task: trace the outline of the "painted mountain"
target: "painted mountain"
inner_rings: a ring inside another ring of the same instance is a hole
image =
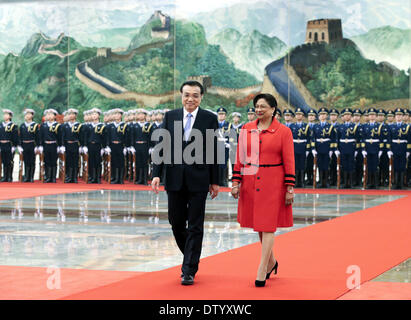
[[[219,45],[226,55],[233,61],[236,68],[246,71],[251,74],[256,78],[262,81],[264,73],[264,67],[274,60],[282,56],[286,52],[287,48],[286,44],[276,37],[270,37],[260,33],[259,31],[255,30],[250,33],[242,34],[234,29],[227,29],[209,38],[209,43]]]
[[[362,35],[356,36],[351,38],[361,50],[363,55],[369,59],[374,60],[378,63],[384,61],[388,62],[400,69],[407,70],[411,67],[411,59],[410,55],[411,49],[411,29],[402,29],[389,26],[385,26],[379,28],[373,29]]]

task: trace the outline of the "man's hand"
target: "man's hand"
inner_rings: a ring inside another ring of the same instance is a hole
[[[159,192],[160,178],[158,177],[154,177],[152,180],[151,187],[152,185],[152,189],[157,195]]]
[[[213,185],[210,185],[209,190],[212,200],[213,199],[218,196],[219,190],[219,185],[215,184],[211,184]]]

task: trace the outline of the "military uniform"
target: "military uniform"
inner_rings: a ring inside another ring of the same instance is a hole
[[[355,156],[355,166],[354,173],[355,171],[354,177],[353,186],[360,186],[361,184],[363,173],[363,162],[364,158],[362,152],[357,152]],[[356,151],[361,149],[361,145],[363,129],[363,125],[359,120],[358,122],[354,122],[354,123],[357,128],[358,133],[359,137],[359,140],[356,147]],[[356,116],[360,116],[360,118],[363,114],[361,110],[357,108],[353,110],[353,115]]]
[[[23,182],[34,182],[35,163],[35,159],[37,148],[40,145],[39,134],[40,125],[32,121],[29,123],[25,122],[21,124],[19,130],[20,142],[23,149],[24,173],[24,177]],[[30,113],[35,114],[34,109],[26,109],[23,114]]]
[[[141,184],[146,185],[148,180],[148,176],[150,156],[149,150],[154,146],[151,138],[153,132],[156,127],[154,123],[148,122],[137,122],[132,129],[132,143],[134,147],[136,156],[135,168],[136,172],[136,177],[135,184]],[[145,112],[143,109],[141,112]]]
[[[363,149],[366,153],[362,152],[367,158],[367,168],[368,184],[368,188],[374,189],[378,184],[378,174],[377,170],[384,145],[382,129],[383,125],[375,121],[368,120],[370,121],[363,125],[362,137],[362,141],[361,145]],[[377,110],[371,107],[368,111],[368,115],[376,114]]]
[[[21,148],[19,145],[19,138],[18,129],[17,125],[13,123],[10,119],[10,121],[0,123],[0,146],[1,156],[3,168],[3,177],[0,182],[13,182],[12,172],[13,174],[13,160],[14,152],[16,147]],[[2,113],[6,113],[10,114],[10,118],[13,116],[13,112],[5,108]],[[19,150],[20,153],[23,150]]]
[[[219,164],[218,166],[219,170],[220,186],[227,186],[228,184],[228,164],[230,148],[229,142],[229,138],[232,125],[231,123],[225,120],[223,121],[218,121],[219,127],[219,132],[220,136],[218,140],[219,142],[224,144],[224,164]],[[227,114],[227,112],[225,108],[222,107],[218,108],[217,113],[222,113]]]
[[[334,151],[330,158],[330,162],[329,175],[330,185],[335,186],[337,185],[337,156]],[[333,126],[333,128],[337,131],[340,125],[341,124],[336,121],[334,122],[330,121],[330,122]],[[332,115],[339,115],[339,111],[334,108],[330,110],[329,114]],[[338,141],[335,142],[338,144]],[[336,139],[338,139],[337,136]]]
[[[313,155],[316,156],[317,154],[317,165],[319,172],[319,178],[320,184],[322,188],[328,188],[328,175],[330,163],[330,159],[333,152],[336,151],[337,145],[337,134],[335,126],[329,122],[323,121],[314,125],[313,130],[313,135],[312,135],[314,144],[313,151]],[[328,114],[328,110],[323,107],[319,109],[318,114],[325,113],[323,114]]]
[[[66,171],[65,182],[68,183],[77,183],[78,172],[79,168],[80,148],[83,148],[84,144],[84,137],[85,127],[80,123],[76,121],[64,123],[61,127],[63,146],[62,152],[65,152],[65,166]],[[71,113],[78,114],[78,111],[75,109],[71,109],[67,110],[68,115]]]
[[[305,172],[306,172],[307,180],[306,184],[309,185],[313,185],[313,173],[314,157],[312,152],[311,151],[315,146],[313,136],[313,131],[315,123],[315,121],[308,121],[310,136],[310,151],[307,156]],[[311,114],[312,115],[316,117],[317,116],[317,112],[313,109],[309,109],[308,114],[308,118]]]
[[[388,153],[391,149],[387,148],[389,137],[389,126],[384,122],[378,122],[379,126],[379,131],[381,135],[381,148],[379,158],[379,165],[377,177],[377,183],[376,181],[377,186],[381,186],[388,185],[389,175],[389,160]],[[377,112],[378,115],[386,116],[387,113],[382,109],[379,109]]]
[[[310,126],[305,122],[294,122],[290,127],[293,136],[295,159],[296,186],[297,187],[304,187],[304,176],[306,163],[306,159],[307,155],[311,149],[311,138],[312,134],[310,130]],[[300,114],[305,115],[305,112],[300,108],[295,109],[295,115]]]
[[[58,122],[54,121],[52,122],[44,122],[40,127],[40,133],[39,131],[40,139],[40,145],[41,151],[39,152],[44,152],[44,164],[45,170],[44,183],[55,183],[56,181],[58,153],[62,144],[62,135],[61,126]],[[51,112],[57,115],[57,111],[53,109],[49,109],[44,112],[44,114]]]
[[[235,124],[233,121],[231,128],[231,130],[229,140],[230,147],[229,150],[229,157],[231,165],[232,171],[233,172],[236,159],[236,155],[238,143],[239,136],[243,123],[241,123]],[[234,112],[230,115],[233,117],[237,117],[241,118],[241,114],[238,112]]]
[[[119,122],[114,122],[107,125],[107,144],[111,153],[111,170],[112,175],[111,179],[111,183],[116,184],[124,184],[125,162],[125,157],[127,153],[127,149],[130,145],[131,136],[130,138],[131,131],[129,126],[121,121]],[[123,111],[120,109],[115,109],[115,113],[119,113],[123,114]]]
[[[337,132],[338,148],[341,154],[341,162],[343,178],[345,183],[345,188],[350,188],[353,181],[353,175],[355,171],[354,162],[355,156],[357,152],[361,151],[361,140],[360,133],[358,129],[359,124],[355,124],[350,121],[342,124],[338,126]],[[351,109],[345,108],[341,114],[343,115],[348,114],[352,114]]]
[[[395,189],[402,189],[404,182],[405,175],[406,171],[406,166],[407,158],[409,158],[409,154],[411,151],[411,135],[410,124],[406,124],[402,122],[394,122],[390,127],[390,143],[391,150],[393,154],[393,167],[395,182]],[[403,114],[404,110],[398,107],[395,111],[395,114]]]
[[[101,183],[102,167],[102,157],[104,150],[107,146],[107,138],[106,125],[101,122],[92,123],[84,124],[84,145],[87,149],[85,151],[83,146],[83,151],[89,154],[88,159],[88,167],[89,183]],[[98,108],[91,109],[92,113],[97,112],[100,116],[101,112]]]

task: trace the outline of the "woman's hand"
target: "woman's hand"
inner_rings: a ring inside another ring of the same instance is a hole
[[[239,185],[237,184],[233,184],[231,191],[231,193],[233,197],[233,198],[238,199],[239,195]]]
[[[287,189],[287,191],[285,197],[285,204],[287,205],[291,205],[293,203],[294,199],[294,192],[293,188],[288,186]]]

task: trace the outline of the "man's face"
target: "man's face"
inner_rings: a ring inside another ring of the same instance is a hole
[[[238,124],[240,122],[240,118],[238,116],[234,116],[233,118],[233,122],[236,124]]]
[[[361,118],[361,116],[359,115],[354,115],[353,120],[353,121],[357,123],[360,122]]]
[[[325,113],[320,113],[319,118],[320,121],[322,122],[326,121],[327,117],[327,114]]]
[[[407,123],[409,122],[409,115],[407,114],[405,115],[403,115],[403,121]]]
[[[145,118],[145,114],[140,112],[140,113],[137,114],[137,121],[140,122],[144,122],[146,117]]]
[[[46,117],[47,121],[52,122],[54,122],[55,118],[55,117],[54,113],[50,112],[46,114]]]
[[[182,89],[182,102],[183,106],[187,112],[191,113],[192,112],[198,107],[199,107],[202,100],[201,89],[197,86],[193,86],[185,85]]]
[[[162,122],[164,117],[162,113],[158,113],[156,116],[156,121],[158,122]]]
[[[117,112],[113,114],[114,120],[116,122],[120,122],[122,119],[122,114],[119,112]]]
[[[98,112],[93,112],[91,115],[91,120],[94,122],[99,120],[99,116]]]
[[[403,118],[403,116],[399,114],[396,114],[395,117],[396,122],[401,122]]]
[[[11,118],[10,114],[8,113],[4,113],[3,116],[4,121],[6,122],[10,120]]]
[[[224,113],[218,113],[218,121],[224,121],[226,118],[226,114]]]
[[[26,122],[31,122],[33,118],[33,114],[29,112],[27,113],[26,113],[24,117]]]
[[[385,120],[385,116],[383,115],[378,115],[377,117],[377,121],[380,122],[386,121]]]
[[[255,119],[255,113],[249,113],[248,112],[247,117],[249,121],[254,121]]]
[[[387,121],[388,123],[392,123],[394,121],[394,117],[391,115],[392,116],[387,116]]]
[[[351,121],[351,114],[345,114],[343,115],[343,119],[346,123],[347,122]]]
[[[370,122],[375,122],[376,118],[376,115],[374,114],[370,114],[369,113],[368,118]]]
[[[303,119],[303,114],[299,113],[297,113],[295,117],[297,122],[301,122]]]
[[[76,119],[76,114],[71,112],[67,114],[68,121],[75,121]]]
[[[285,116],[284,114],[284,119],[286,122],[290,122],[292,118],[292,116],[288,114],[286,114]]]
[[[308,118],[309,123],[310,122],[314,122],[315,120],[315,115],[309,115]]]

